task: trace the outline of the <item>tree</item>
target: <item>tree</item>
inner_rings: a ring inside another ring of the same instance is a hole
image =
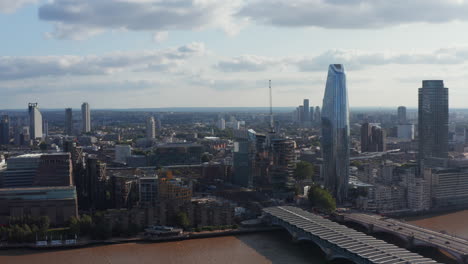
[[[47,150],[48,146],[46,142],[42,141],[39,145],[40,150],[45,151]]]
[[[38,225],[41,232],[46,232],[49,228],[50,224],[50,220],[48,216],[42,216],[39,218]]]
[[[86,215],[82,215],[80,221],[80,231],[82,235],[85,235],[90,234],[91,231],[93,226],[93,220],[91,217],[91,216],[84,214]]]
[[[312,185],[310,189],[309,188],[308,198],[310,202],[313,207],[316,207],[328,213],[330,213],[336,210],[336,201],[333,197],[328,190],[324,189],[319,186],[315,185]]]
[[[70,228],[70,232],[73,234],[80,234],[80,222],[78,218],[74,216],[72,216],[69,222],[70,222],[69,226]]]
[[[204,162],[208,162],[212,159],[212,155],[211,155],[208,153],[203,153],[201,157],[201,161]]]
[[[180,212],[177,214],[176,221],[176,222],[179,226],[184,228],[185,229],[190,226],[190,222],[188,217],[186,213],[184,212]]]
[[[308,180],[312,180],[312,179],[314,175],[314,165],[306,161],[300,161],[300,162],[296,164],[296,168],[294,171],[294,178],[299,181]]]

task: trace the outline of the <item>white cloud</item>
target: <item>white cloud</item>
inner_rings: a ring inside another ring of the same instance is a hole
[[[237,16],[248,18],[259,23],[284,27],[300,27],[313,26],[325,28],[345,28],[349,29],[358,28],[380,28],[397,25],[422,22],[429,23],[444,23],[459,20],[468,21],[468,2],[463,0],[254,0],[248,2],[241,10]]]
[[[250,55],[245,55],[222,60],[215,65],[215,69],[225,72],[252,72],[265,71],[269,70],[273,67],[282,66],[282,69],[291,69],[295,68],[301,71],[322,71],[326,70],[329,64],[339,63],[344,64],[347,69],[352,70],[360,70],[375,66],[392,64],[409,65],[414,65],[433,64],[444,65],[461,64],[468,61],[468,47],[455,47],[451,48],[446,48],[424,53],[406,53],[384,52],[373,52],[358,50],[352,50],[338,49],[330,50],[313,57],[269,57]]]
[[[165,50],[153,51],[131,52],[117,52],[100,56],[72,56],[68,55],[58,56],[32,56],[26,57],[8,56],[0,57],[0,80],[10,80],[51,76],[84,75],[105,75],[125,71],[166,71],[183,64],[186,60],[195,56],[202,55],[205,51],[204,43],[192,43],[190,44]]]
[[[0,0],[0,13],[10,13],[14,11],[19,8],[23,7],[24,5],[36,3],[38,1],[36,0]]]
[[[270,66],[277,65],[279,61],[277,59],[260,56],[250,55],[244,55],[234,58],[225,60],[221,60],[215,67],[217,69],[221,71],[228,72],[234,72],[251,71],[253,72],[258,71],[262,71],[266,70]]]
[[[169,35],[167,31],[160,31],[162,32],[157,32],[153,34],[153,40],[155,43],[159,43],[163,42],[167,40]]]
[[[240,21],[233,21],[233,14],[237,12],[240,6],[241,0],[220,1],[216,0],[174,0],[170,1],[154,0],[54,0],[39,7],[39,19],[52,22],[55,26],[54,30],[50,35],[57,38],[74,39],[81,39],[106,30],[118,30],[122,29],[136,31],[155,31],[159,32],[173,30],[200,30],[208,28],[219,28],[230,34],[236,33],[239,29]]]

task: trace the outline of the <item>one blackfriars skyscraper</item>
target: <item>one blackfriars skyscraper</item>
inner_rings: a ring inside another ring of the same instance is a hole
[[[329,67],[321,115],[322,125],[322,138],[323,174],[325,181],[325,187],[330,190],[335,197],[338,203],[341,204],[345,201],[347,194],[349,174],[349,137],[350,133],[349,122],[349,107],[346,81],[346,77],[343,65],[339,64],[331,64]]]
[[[419,106],[418,110],[419,126],[419,159],[420,161],[426,158],[431,157],[446,158],[448,155],[448,88],[445,88],[442,80],[424,80],[422,88],[419,88]]]

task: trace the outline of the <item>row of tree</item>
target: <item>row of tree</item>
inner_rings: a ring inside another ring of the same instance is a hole
[[[37,217],[27,216],[22,217],[11,217],[9,220],[9,224],[5,226],[0,226],[0,239],[15,243],[32,242],[36,240],[36,236],[42,238],[46,236],[50,225],[50,219],[46,216]]]

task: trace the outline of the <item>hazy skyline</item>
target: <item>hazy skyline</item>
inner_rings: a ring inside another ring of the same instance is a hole
[[[464,84],[468,79],[468,36],[462,33],[468,29],[468,2],[461,0],[345,0],[253,0],[249,1],[185,0],[163,1],[141,0],[56,0],[52,1],[18,0],[0,0],[0,33],[2,37],[0,65],[0,109],[26,107],[28,102],[38,102],[41,108],[77,108],[85,101],[98,108],[223,107],[248,106],[268,106],[268,79],[272,80],[274,106],[296,106],[309,97],[311,106],[321,105],[323,96],[328,64],[340,63],[346,66],[350,106],[417,106],[417,93],[423,79],[442,79],[449,90],[449,103],[451,108],[465,108],[468,92]]]

